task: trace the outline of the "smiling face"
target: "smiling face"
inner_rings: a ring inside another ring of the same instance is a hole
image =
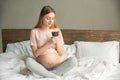
[[[52,12],[50,12],[50,13],[44,16],[42,20],[43,26],[49,27],[49,28],[54,24],[55,18],[55,14]]]

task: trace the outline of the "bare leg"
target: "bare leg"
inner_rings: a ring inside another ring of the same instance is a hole
[[[75,56],[73,56],[69,58],[63,62],[58,65],[52,70],[50,71],[58,75],[61,75],[67,72],[77,65],[77,58],[76,60]]]
[[[34,59],[29,57],[30,58],[27,58],[25,63],[26,63],[27,68],[32,72],[38,75],[46,77],[56,77],[57,75],[49,71],[43,66]]]

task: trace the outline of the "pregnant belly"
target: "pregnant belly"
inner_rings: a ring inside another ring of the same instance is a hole
[[[48,69],[52,68],[58,64],[59,64],[60,60],[60,56],[58,54],[54,53],[49,53],[38,57],[37,60],[39,62],[45,67]]]

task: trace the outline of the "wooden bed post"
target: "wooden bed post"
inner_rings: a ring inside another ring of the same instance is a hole
[[[2,31],[0,27],[0,53],[4,52],[3,51],[2,46]]]

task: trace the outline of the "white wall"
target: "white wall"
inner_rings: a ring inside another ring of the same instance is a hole
[[[50,5],[56,10],[57,14],[57,22],[59,26],[59,27],[63,28],[80,29],[97,29],[112,30],[116,30],[120,29],[120,11],[119,13],[120,5],[117,3],[120,3],[120,1],[118,0],[2,0],[2,20],[1,27],[4,28],[32,28],[37,22],[38,18],[41,8],[45,5]]]

